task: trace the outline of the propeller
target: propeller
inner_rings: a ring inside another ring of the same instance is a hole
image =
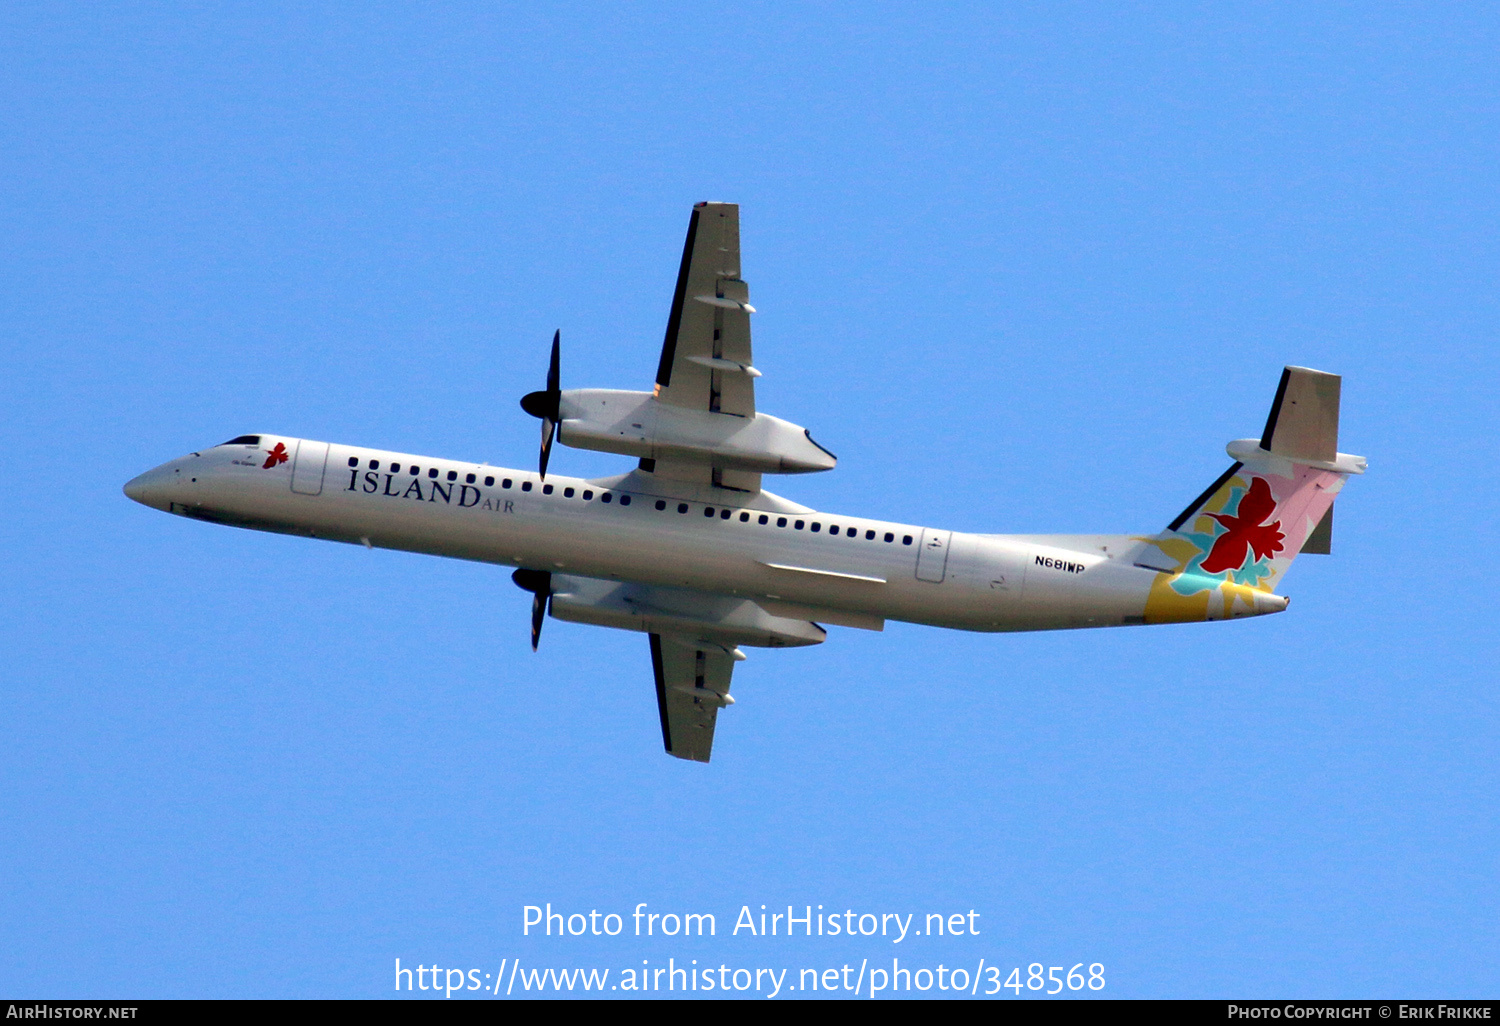
[[[552,573],[545,571],[540,571],[522,568],[515,571],[512,575],[513,582],[522,589],[534,593],[531,615],[531,643],[533,651],[537,651],[542,626],[552,589]]]
[[[560,417],[560,329],[554,332],[545,389],[529,393],[520,400],[523,411],[542,420],[539,476],[544,480],[557,427]]]

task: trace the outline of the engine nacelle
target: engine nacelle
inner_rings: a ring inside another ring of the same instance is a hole
[[[684,589],[622,583],[558,574],[553,575],[550,614],[560,620],[641,632],[674,635],[714,642],[728,650],[737,645],[774,648],[807,646],[823,642],[827,633],[815,623],[772,615],[751,600]]]
[[[576,389],[561,392],[559,441],[571,447],[652,459],[674,458],[701,461],[717,468],[766,473],[806,473],[833,469],[837,458],[813,441],[805,428],[760,412],[749,418],[663,404],[649,392],[597,389]]]

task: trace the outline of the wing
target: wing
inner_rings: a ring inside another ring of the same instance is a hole
[[[709,762],[718,709],[734,703],[729,694],[733,664],[745,658],[738,645],[775,649],[820,644],[827,638],[827,630],[803,617],[811,611],[793,607],[784,616],[744,597],[686,589],[604,580],[573,575],[553,574],[548,613],[558,620],[648,633],[664,744],[667,753],[693,761]]]
[[[665,751],[678,758],[707,763],[710,757],[718,708],[733,702],[728,696],[734,659],[726,650],[685,637],[652,633],[650,643]]]
[[[755,413],[753,380],[760,374],[752,367],[748,286],[740,277],[739,205],[726,203],[699,203],[693,208],[658,369],[655,394],[661,403],[749,418]]]

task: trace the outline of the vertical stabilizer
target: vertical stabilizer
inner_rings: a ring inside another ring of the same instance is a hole
[[[1251,592],[1272,592],[1299,552],[1331,552],[1332,504],[1348,475],[1364,473],[1365,459],[1337,451],[1341,377],[1302,367],[1285,367],[1262,437],[1231,442],[1227,449],[1236,462],[1152,540],[1173,569],[1164,568],[1148,604],[1147,621],[1202,619],[1202,607],[1219,595],[1227,605]]]

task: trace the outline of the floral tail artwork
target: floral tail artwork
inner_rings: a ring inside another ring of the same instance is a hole
[[[1236,462],[1158,536],[1145,539],[1167,558],[1151,587],[1144,618],[1150,623],[1214,620],[1252,614],[1263,608],[1298,553],[1330,551],[1333,501],[1350,474],[1364,473],[1365,459],[1337,452],[1340,377],[1299,367],[1285,369],[1262,439],[1231,442],[1227,450]]]

